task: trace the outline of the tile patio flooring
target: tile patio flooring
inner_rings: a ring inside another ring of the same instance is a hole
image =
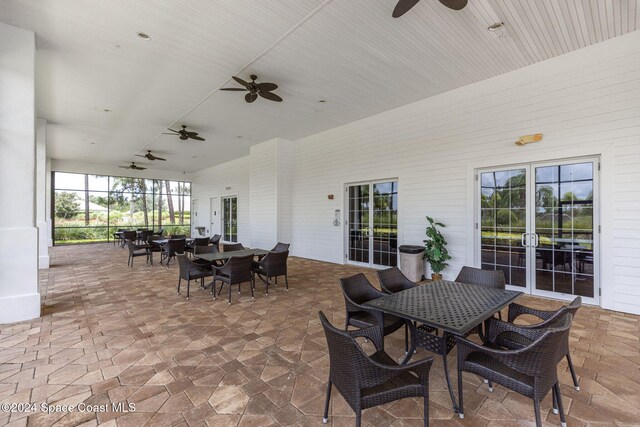
[[[43,318],[0,327],[0,402],[44,402],[60,404],[127,402],[136,403],[136,412],[78,413],[0,413],[0,425],[148,425],[217,426],[320,425],[328,368],[324,336],[315,313],[322,309],[337,326],[344,323],[344,306],[337,279],[364,270],[376,285],[375,274],[369,270],[294,258],[290,260],[290,293],[280,287],[272,289],[268,297],[259,291],[251,302],[246,286],[241,295],[234,293],[231,307],[222,298],[213,303],[209,293],[194,286],[190,302],[175,292],[177,267],[146,266],[143,258],[136,258],[133,270],[126,267],[126,251],[108,244],[56,248],[52,250],[52,269],[41,272]],[[569,425],[640,425],[640,317],[585,306],[579,312],[570,335],[574,360],[581,382],[581,392],[574,391],[565,362],[560,375]],[[533,425],[532,402],[499,386],[490,394],[480,379],[466,374],[465,420],[454,418],[443,378],[441,362],[437,358],[431,373],[431,425]],[[421,405],[415,400],[408,399],[363,412],[363,426],[421,426]],[[330,420],[333,426],[350,426],[354,424],[353,412],[335,392]],[[398,358],[401,354],[403,334],[400,330],[387,339],[387,350]],[[549,397],[543,404],[543,417],[548,425],[560,425],[558,417],[551,414]],[[560,306],[555,302],[527,297],[520,301],[536,307]]]

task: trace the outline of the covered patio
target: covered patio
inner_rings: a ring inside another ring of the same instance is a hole
[[[124,268],[127,251],[107,244],[95,244],[89,252],[86,246],[55,247],[50,268],[39,275],[43,305],[42,318],[0,327],[0,399],[4,402],[46,402],[53,405],[86,403],[94,406],[122,402],[135,403],[136,412],[78,413],[3,413],[0,422],[10,425],[103,425],[266,426],[300,426],[321,425],[328,366],[327,346],[316,312],[323,310],[336,326],[344,323],[344,305],[337,279],[363,271],[377,286],[375,271],[299,258],[290,259],[290,292],[276,286],[266,297],[258,285],[254,302],[245,291],[231,307],[222,299],[213,302],[209,291],[193,290],[191,300],[176,294],[177,266]],[[571,353],[580,381],[581,391],[574,390],[565,360],[558,367],[568,426],[637,425],[640,415],[640,323],[637,316],[586,306],[579,310],[570,334]],[[431,372],[430,401],[431,425],[495,426],[533,424],[532,401],[497,385],[491,393],[481,379],[471,375],[465,376],[466,415],[462,421],[452,412],[440,362],[437,358]],[[422,426],[421,403],[415,399],[407,399],[364,411],[363,426]],[[333,426],[353,425],[354,413],[336,391],[331,407],[330,422]],[[399,331],[386,338],[386,350],[395,357],[403,357],[403,333]],[[528,296],[517,301],[536,308],[560,307],[561,303]],[[545,425],[558,425],[548,397],[541,406]],[[429,354],[419,349],[416,359]]]

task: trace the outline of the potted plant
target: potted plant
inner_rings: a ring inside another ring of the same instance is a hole
[[[424,240],[425,246],[424,257],[429,263],[433,272],[432,276],[432,280],[441,280],[442,276],[441,272],[448,266],[447,261],[451,259],[446,247],[447,243],[444,237],[438,228],[439,227],[445,228],[444,224],[435,221],[432,217],[426,216],[428,223],[429,223],[426,229],[427,240]]]

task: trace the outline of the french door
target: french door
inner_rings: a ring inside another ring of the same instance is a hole
[[[346,246],[347,250],[345,256],[349,263],[371,266],[397,266],[398,206],[398,182],[394,180],[376,181],[347,185],[345,190],[348,216],[345,222]]]
[[[478,224],[479,260],[483,269],[503,270],[509,288],[537,295],[563,299],[570,299],[581,295],[586,303],[599,304],[598,173],[598,159],[583,159],[569,161],[527,164],[504,168],[483,170],[478,172],[479,212]]]

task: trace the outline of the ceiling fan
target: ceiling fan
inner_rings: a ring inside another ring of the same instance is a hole
[[[278,85],[271,83],[256,83],[257,75],[250,75],[252,82],[247,82],[235,76],[231,77],[245,88],[222,88],[219,90],[232,91],[246,91],[250,92],[245,95],[245,100],[248,104],[254,102],[259,96],[268,100],[276,102],[282,102],[282,98],[271,92],[278,88]]]
[[[151,150],[147,150],[147,153],[144,155],[135,154],[139,157],[144,157],[148,159],[148,160],[155,161],[155,160],[166,161],[166,159],[162,158],[156,156],[151,153]]]
[[[419,0],[399,0],[392,14],[393,18],[397,18],[403,15],[419,2]],[[456,10],[460,10],[464,8],[467,4],[469,0],[439,0],[441,4],[451,9]]]
[[[135,162],[131,162],[131,165],[127,166],[119,166],[120,168],[138,170],[143,170],[148,169],[145,167],[137,166]]]
[[[205,139],[199,136],[198,137],[198,132],[191,131],[187,131],[186,129],[187,125],[182,125],[182,129],[180,130],[176,130],[169,128],[167,129],[172,132],[174,133],[164,133],[162,134],[173,135],[179,135],[179,139],[182,140],[192,139],[200,141],[205,141]]]

